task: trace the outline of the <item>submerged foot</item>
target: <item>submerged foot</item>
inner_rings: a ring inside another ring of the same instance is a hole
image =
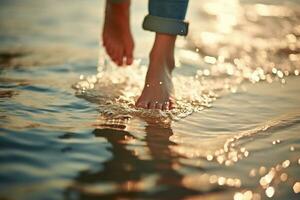
[[[116,64],[120,66],[124,64],[128,65],[132,64],[133,58],[133,52],[134,44],[130,29],[129,10],[130,4],[130,0],[126,0],[121,3],[112,3],[108,0],[106,2],[105,19],[102,36],[103,40],[103,44],[107,52],[110,57]]]
[[[174,68],[174,45],[176,37],[167,35],[157,34],[153,48],[150,55],[150,61],[148,71],[146,76],[144,88],[141,95],[137,101],[135,106],[147,109],[153,109],[168,110],[174,108],[174,89],[172,79],[172,72]]]

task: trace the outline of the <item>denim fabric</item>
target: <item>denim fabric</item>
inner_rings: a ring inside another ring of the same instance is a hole
[[[148,6],[149,12],[150,15],[155,16],[180,20],[184,20],[186,13],[188,2],[188,0],[149,0]]]
[[[161,33],[173,35],[187,35],[188,31],[188,23],[184,22],[185,21],[170,18],[154,16],[155,15],[148,15],[144,18],[143,25],[143,29],[150,31],[156,32],[157,33]]]
[[[162,33],[174,35],[187,35],[188,31],[188,23],[184,22],[185,15],[187,10],[188,0],[149,0],[149,15],[146,16],[143,23],[143,29],[159,33]]]
[[[148,6],[149,14],[144,18],[143,25],[143,29],[159,33],[162,33],[174,35],[187,35],[188,31],[188,23],[184,21],[186,13],[189,0],[149,0]],[[122,0],[110,0],[111,2],[116,3],[122,2]]]

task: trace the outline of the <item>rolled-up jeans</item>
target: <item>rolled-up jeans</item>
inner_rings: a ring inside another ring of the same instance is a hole
[[[148,7],[149,14],[144,18],[143,25],[143,29],[154,32],[175,35],[181,35],[185,36],[188,32],[188,23],[184,21],[185,16],[187,10],[188,0],[149,0]],[[124,0],[109,0],[113,3],[120,3]]]

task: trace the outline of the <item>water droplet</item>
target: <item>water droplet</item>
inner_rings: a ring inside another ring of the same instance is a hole
[[[284,168],[288,168],[290,164],[290,161],[289,160],[285,160],[282,164],[283,169]]]
[[[268,187],[265,192],[266,195],[268,195],[266,196],[270,198],[273,197],[273,196],[275,192],[275,191],[274,187]]]
[[[255,177],[256,175],[256,170],[255,169],[251,169],[249,173],[250,178],[251,177]]]
[[[224,156],[220,155],[221,156],[217,156],[217,160],[219,164],[222,164],[224,161]]]
[[[208,69],[204,69],[206,70],[203,70],[203,74],[206,76],[209,76],[210,75],[210,71]]]
[[[211,177],[210,175],[209,181],[212,185],[213,184],[217,182],[218,178],[216,175],[212,175]]]
[[[233,163],[229,160],[226,160],[225,163],[226,166],[229,166]]]
[[[266,172],[266,167],[262,166],[259,168],[259,173],[260,175],[264,175]]]
[[[253,195],[252,191],[249,190],[245,192],[244,195],[244,199],[247,200],[251,200],[253,196]]]
[[[233,199],[236,200],[249,200],[253,199],[253,192],[249,190],[248,190],[244,193],[238,192],[234,194]]]
[[[226,181],[226,184],[231,187],[235,186],[234,185],[234,180],[232,178],[228,178]]]
[[[293,43],[297,42],[297,39],[295,35],[293,34],[287,34],[286,37],[289,43]]]
[[[286,173],[282,173],[280,176],[280,180],[283,182],[285,182],[287,180],[288,176]]]
[[[295,150],[294,146],[291,146],[290,149],[290,151],[294,151]]]
[[[204,58],[204,62],[208,63],[209,64],[215,64],[216,62],[216,58],[214,57],[209,56],[205,56]]]
[[[279,144],[281,142],[278,138],[277,140],[275,140],[271,143],[273,144],[276,145],[274,144]]]
[[[275,168],[278,172],[279,171],[282,169],[282,165],[278,164],[277,164]]]
[[[300,182],[296,182],[293,187],[293,189],[296,194],[299,193],[300,193]]]
[[[226,180],[226,178],[224,177],[219,177],[218,180],[218,185],[222,186],[223,185],[225,184]]]
[[[235,179],[235,185],[234,183],[235,187],[241,187],[242,184],[240,179]]]
[[[243,194],[238,192],[239,193],[235,193],[234,198],[234,200],[243,200],[244,199],[244,195]]]
[[[206,157],[208,161],[209,161],[213,160],[213,156],[211,155],[207,155],[207,157]]]
[[[284,73],[285,76],[289,76],[289,71],[285,70]]]
[[[283,72],[279,70],[277,71],[277,75],[279,78],[283,78]]]

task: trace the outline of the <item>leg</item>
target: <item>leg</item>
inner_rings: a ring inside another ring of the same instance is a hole
[[[174,108],[174,91],[171,74],[174,68],[174,50],[176,38],[176,35],[186,35],[188,30],[188,24],[183,21],[187,8],[188,0],[149,0],[149,15],[145,17],[143,25],[144,29],[156,32],[155,41],[150,54],[150,61],[148,70],[145,81],[145,85],[141,95],[137,101],[135,106],[147,109],[157,109],[168,110]]]
[[[171,74],[174,68],[174,48],[175,44],[176,36],[172,35],[156,33],[155,41],[152,49],[150,55],[150,62],[145,81],[145,85],[141,95],[136,104],[139,107],[154,109],[168,109],[173,107],[173,98],[174,92],[173,87],[172,78]]]
[[[114,0],[106,0],[105,19],[102,36],[103,40],[103,44],[108,54],[115,63],[120,66],[125,63],[128,65],[132,64],[133,58],[133,52],[134,44],[130,29],[129,10],[130,4],[130,0],[124,0],[117,2]],[[126,61],[123,60],[126,59]]]

